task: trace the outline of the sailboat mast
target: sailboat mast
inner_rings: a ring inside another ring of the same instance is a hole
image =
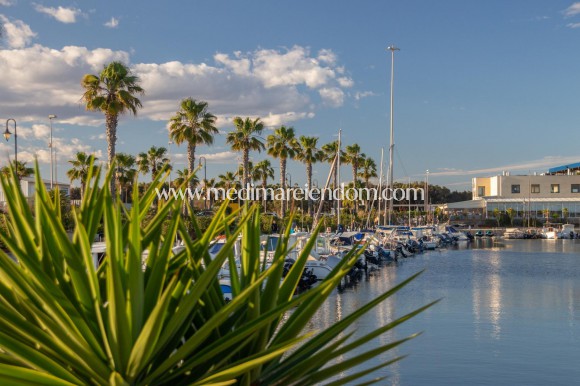
[[[337,154],[337,186],[334,188],[338,189],[337,216],[337,228],[341,223],[341,195],[342,191],[340,189],[340,168],[341,162],[340,164],[341,146],[341,129],[339,129],[338,139]]]
[[[377,210],[378,216],[378,223],[376,224],[380,225],[381,223],[381,210],[382,204],[381,206],[382,200],[382,182],[383,172],[384,152],[384,148],[381,148],[380,172],[379,177],[379,187],[378,192],[379,190],[378,207],[378,212]]]
[[[387,50],[391,51],[391,73],[390,96],[390,137],[389,160],[389,170],[388,183],[389,191],[392,195],[393,187],[393,174],[394,152],[394,117],[393,113],[394,107],[394,53],[400,49],[393,45],[392,45],[387,48]],[[392,222],[393,202],[392,196],[388,203],[389,207],[388,216],[388,221],[390,225]]]

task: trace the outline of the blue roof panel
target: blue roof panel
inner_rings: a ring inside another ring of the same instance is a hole
[[[551,168],[547,172],[551,174],[554,173],[565,171],[569,169],[573,169],[580,168],[580,162],[576,163]]]

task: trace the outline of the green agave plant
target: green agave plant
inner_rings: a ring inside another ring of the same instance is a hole
[[[62,226],[58,192],[51,199],[41,181],[37,165],[34,207],[30,207],[22,193],[16,173],[0,178],[8,206],[7,229],[0,236],[12,256],[0,250],[0,385],[229,385],[270,385],[349,384],[399,359],[383,362],[341,378],[335,376],[399,345],[413,336],[371,349],[361,354],[348,354],[430,306],[421,308],[355,340],[347,329],[357,319],[409,282],[410,278],[325,330],[305,335],[303,329],[357,259],[357,253],[349,254],[321,284],[299,295],[295,293],[312,241],[286,276],[282,275],[288,235],[279,243],[272,266],[265,271],[260,259],[260,227],[258,210],[253,208],[227,215],[223,205],[205,232],[192,239],[179,214],[181,203],[171,199],[158,205],[156,215],[145,225],[144,218],[156,200],[155,187],[161,185],[163,176],[158,176],[141,198],[134,183],[133,205],[129,211],[110,193],[110,173],[100,182],[101,171],[89,176],[81,207],[74,212],[75,227],[71,238]],[[231,265],[233,299],[225,303],[217,278],[220,267],[229,260]],[[99,267],[95,269],[90,246],[102,225],[106,241],[106,257]],[[232,245],[240,234],[243,239],[242,270],[237,274],[233,266]],[[213,238],[225,232],[228,242],[216,257],[211,260],[207,248]],[[184,241],[184,248],[177,252],[171,247],[177,236]],[[237,217],[239,225],[231,227]],[[348,359],[338,362],[340,356]]]

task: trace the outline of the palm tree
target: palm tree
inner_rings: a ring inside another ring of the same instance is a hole
[[[227,192],[229,189],[237,187],[239,184],[236,173],[228,171],[224,174],[221,174],[217,177],[221,180],[215,185],[222,188]]]
[[[123,202],[125,202],[128,196],[128,190],[130,186],[133,182],[137,173],[136,164],[136,160],[134,156],[126,153],[117,153],[115,166],[116,168],[115,172],[119,185],[120,192]]]
[[[371,158],[364,158],[361,165],[360,164],[361,170],[358,175],[365,181],[365,187],[368,188],[370,187],[369,182],[370,178],[374,178],[378,176],[377,173],[377,167],[375,161]]]
[[[274,179],[274,170],[269,160],[266,159],[257,163],[253,169],[252,178],[256,181],[261,181],[262,187],[262,194],[264,194],[263,200],[264,212],[266,209],[266,194],[267,182],[268,178]]]
[[[368,190],[370,187],[370,178],[374,178],[378,176],[377,173],[377,167],[375,161],[371,158],[364,158],[361,165],[361,172],[359,172],[359,176],[365,181],[365,186]],[[368,206],[368,202],[370,199],[370,197],[367,197],[367,208]]]
[[[180,187],[187,179],[190,175],[190,172],[188,168],[184,168],[184,169],[177,170],[177,176],[178,177],[173,180],[174,187]],[[195,186],[199,183],[199,179],[194,175],[190,180],[190,182],[191,186]]]
[[[143,152],[138,154],[137,161],[138,166],[140,172],[144,174],[151,172],[153,180],[157,177],[157,173],[165,167],[171,169],[170,160],[166,157],[167,149],[163,147],[158,147],[152,146],[147,152]]]
[[[338,141],[336,140],[326,144],[322,146],[321,150],[322,150],[324,155],[323,157],[323,161],[327,162],[332,165],[337,154],[338,150]],[[333,181],[334,179],[334,186],[336,189],[338,182],[338,167],[335,167],[334,172]],[[344,151],[341,150],[341,157],[340,161],[344,163]]]
[[[308,189],[312,189],[312,165],[317,162],[323,160],[324,156],[324,152],[317,148],[318,137],[314,137],[300,136],[299,140],[300,148],[296,155],[296,159],[304,163],[306,166],[307,179]],[[308,212],[311,217],[313,214],[313,208],[312,201],[308,198]]]
[[[27,177],[33,174],[34,173],[34,169],[26,166],[26,162],[18,161],[14,162],[13,160],[10,165],[15,169],[17,177],[20,180],[25,177]],[[0,172],[6,176],[8,176],[12,173],[9,166],[4,166],[0,171]]]
[[[273,134],[269,135],[267,138],[268,154],[280,160],[280,169],[281,187],[285,193],[286,188],[286,164],[288,158],[293,159],[300,148],[295,136],[294,128],[282,126],[275,130]],[[285,200],[282,200],[281,205],[281,217],[284,216],[286,209],[286,204]]]
[[[357,180],[358,170],[359,166],[365,157],[366,157],[364,153],[361,153],[360,145],[356,144],[346,146],[345,151],[345,162],[352,166],[353,176],[353,186],[356,187],[357,185]],[[358,211],[358,205],[355,201],[354,206],[355,213]]]
[[[217,184],[217,183],[214,177],[210,179],[204,179],[203,182],[204,190],[207,198],[209,198],[209,209],[211,209],[213,205],[213,200],[212,189],[216,188]]]
[[[205,144],[209,145],[213,144],[214,136],[219,132],[215,125],[216,117],[207,111],[208,103],[203,101],[197,101],[191,98],[186,98],[181,101],[180,108],[173,117],[170,118],[170,124],[169,129],[170,133],[170,137],[175,143],[179,145],[184,142],[187,142],[187,153],[189,174],[193,173],[195,169],[195,153],[197,145]],[[190,181],[190,188],[193,188],[193,181]]]
[[[233,121],[236,129],[233,131],[228,133],[226,139],[227,143],[231,146],[232,150],[237,151],[241,151],[243,156],[242,158],[243,166],[242,182],[244,187],[248,184],[249,176],[249,152],[252,150],[259,152],[264,149],[264,145],[258,136],[262,133],[264,127],[259,117],[252,121],[249,117],[243,119],[240,117],[235,117]]]
[[[118,116],[128,112],[136,115],[138,110],[143,105],[136,95],[143,95],[144,91],[140,86],[138,77],[133,74],[127,66],[120,62],[115,61],[106,65],[99,75],[85,74],[80,82],[85,91],[81,99],[86,105],[86,109],[92,111],[100,111],[105,114],[106,134],[108,147],[107,152],[109,165],[115,157],[115,148],[117,137],[117,133]],[[111,189],[114,193],[115,183],[111,179]]]
[[[252,183],[254,171],[254,166],[252,161],[249,161],[248,164],[247,168],[248,172],[248,183]],[[244,172],[244,168],[243,164],[238,165],[237,175],[240,182],[243,178]]]
[[[98,168],[94,163],[98,158],[94,157],[94,155],[89,155],[84,152],[76,152],[75,159],[68,161],[73,167],[67,171],[67,175],[72,184],[75,180],[80,180],[81,195],[81,199],[83,198],[88,176],[92,166],[92,174],[94,175]]]

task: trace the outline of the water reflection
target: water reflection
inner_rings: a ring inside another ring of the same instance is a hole
[[[410,353],[412,357],[383,369],[373,376],[389,376],[388,385],[446,385],[489,384],[491,379],[508,385],[574,384],[580,376],[577,360],[580,355],[580,240],[504,240],[482,239],[468,246],[435,251],[402,260],[400,264],[386,267],[355,288],[332,294],[311,325],[313,329],[319,330],[340,320],[405,278],[423,269],[425,273],[393,297],[380,304],[369,314],[359,320],[354,327],[355,337],[360,336],[438,298],[443,299],[439,304],[370,343],[373,348],[420,331],[426,331],[424,335],[376,359],[365,368],[382,363],[396,356]]]

